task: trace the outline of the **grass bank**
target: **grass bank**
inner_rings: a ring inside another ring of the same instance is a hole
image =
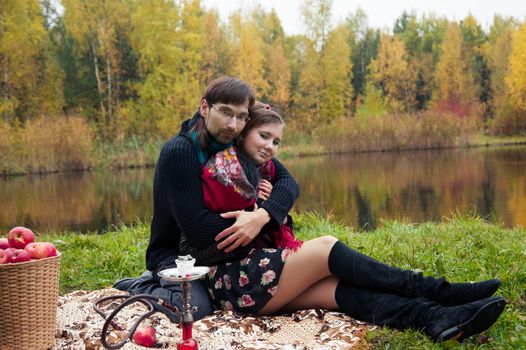
[[[294,156],[339,153],[412,150],[469,147],[494,146],[526,143],[526,135],[504,136],[496,136],[485,133],[480,123],[476,118],[460,118],[456,115],[428,111],[413,115],[385,115],[377,117],[357,118],[340,118],[325,124],[321,124],[310,132],[306,132],[304,127],[293,121],[288,125],[284,135],[284,142],[280,152],[280,156]]]
[[[507,229],[470,217],[457,217],[446,219],[441,223],[408,224],[389,221],[374,231],[365,233],[357,232],[316,214],[303,214],[296,217],[298,235],[304,239],[308,239],[327,234],[334,235],[354,248],[388,263],[402,267],[422,271],[427,275],[444,276],[453,281],[479,280],[498,277],[504,282],[499,293],[511,302],[497,323],[483,336],[468,340],[463,345],[453,342],[438,344],[431,343],[421,332],[409,331],[402,332],[384,329],[371,332],[369,339],[374,349],[440,349],[444,348],[467,349],[526,349],[526,269],[526,229]],[[79,289],[91,290],[109,286],[119,278],[138,275],[144,270],[144,253],[148,242],[149,226],[140,222],[132,227],[120,227],[103,235],[81,235],[73,233],[51,233],[42,238],[54,242],[63,254],[60,292],[64,293]]]
[[[161,138],[146,141],[133,137],[122,137],[110,140],[103,139],[97,134],[96,129],[81,116],[73,116],[66,118],[41,117],[28,121],[23,125],[18,123],[13,125],[0,121],[0,175],[37,174],[64,171],[90,170],[96,168],[129,168],[150,166],[154,165],[164,142]]]

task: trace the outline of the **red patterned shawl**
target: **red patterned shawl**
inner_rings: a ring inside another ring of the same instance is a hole
[[[257,189],[250,184],[239,160],[237,154],[236,147],[230,147],[216,154],[209,159],[204,165],[202,175],[202,184],[205,204],[207,208],[214,212],[224,212],[236,210],[252,209],[257,200]],[[279,248],[287,248],[295,250],[299,248],[303,242],[296,239],[290,227],[283,223],[278,231],[271,232],[270,237],[272,247]],[[271,160],[259,166],[259,171],[262,179],[265,179],[273,183],[275,179],[275,170],[273,161]],[[269,245],[265,241],[265,237],[260,237],[261,233],[255,240],[256,245],[262,247]]]

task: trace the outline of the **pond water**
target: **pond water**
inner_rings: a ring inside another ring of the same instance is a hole
[[[299,212],[313,210],[323,213],[329,213],[337,220],[356,229],[371,229],[379,225],[383,219],[395,219],[410,222],[436,221],[457,213],[474,213],[508,227],[526,226],[526,146],[351,154],[313,157],[290,158],[283,161],[301,185],[302,193],[294,208]],[[4,236],[10,228],[16,225],[24,225],[39,231],[69,230],[83,232],[96,230],[101,232],[120,223],[132,223],[138,219],[150,221],[152,212],[152,185],[154,168],[129,170],[62,173],[33,176],[12,177],[0,179],[0,236]]]

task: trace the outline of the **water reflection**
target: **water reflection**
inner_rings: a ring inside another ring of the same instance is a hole
[[[6,179],[0,179],[0,229],[4,231],[15,225],[25,225],[36,228],[40,231],[57,230],[72,230],[84,232],[91,230],[104,230],[111,226],[122,222],[131,223],[137,219],[150,220],[153,202],[151,193],[153,169],[140,169],[139,170],[62,173],[27,177],[17,177]]]
[[[313,210],[330,214],[351,227],[368,229],[374,228],[384,219],[395,219],[417,222],[439,220],[455,211],[464,212],[473,212],[508,226],[526,225],[526,146],[505,148],[381,153],[310,157],[289,159],[285,162],[302,187],[302,194],[295,207],[296,211]],[[0,232],[5,232],[14,225],[26,225],[40,231],[55,230],[73,230],[77,231],[102,230],[120,222],[131,223],[138,218],[149,221],[151,217],[152,205],[151,189],[154,169],[137,169],[124,171],[100,171],[0,179]]]
[[[451,216],[452,212],[473,213],[508,226],[526,225],[526,190],[525,186],[526,172],[526,147],[510,147],[495,149],[477,148],[477,149],[364,154],[320,157],[313,159],[290,159],[287,164],[302,185],[302,195],[295,207],[299,210],[314,209],[321,212],[329,212],[346,223],[358,228],[373,228],[383,219],[397,219],[415,222],[440,219],[444,216]]]

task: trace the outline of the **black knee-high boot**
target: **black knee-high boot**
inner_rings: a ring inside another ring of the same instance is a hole
[[[443,278],[437,279],[430,277],[425,277],[420,273],[389,266],[379,261],[354,250],[350,248],[338,240],[330,252],[328,264],[331,273],[349,285],[391,293],[411,298],[416,297],[424,297],[430,300],[436,301],[445,306],[459,305],[485,298],[493,295],[500,285],[500,281],[495,279],[474,283],[450,283]]]
[[[336,288],[335,297],[340,310],[352,317],[375,324],[400,329],[406,329],[410,328],[422,330],[434,341],[444,341],[450,339],[461,341],[470,336],[482,332],[490,327],[497,319],[504,309],[506,302],[504,298],[496,297],[487,298],[462,305],[446,307],[422,297],[412,299],[396,295],[353,287],[340,282]]]

